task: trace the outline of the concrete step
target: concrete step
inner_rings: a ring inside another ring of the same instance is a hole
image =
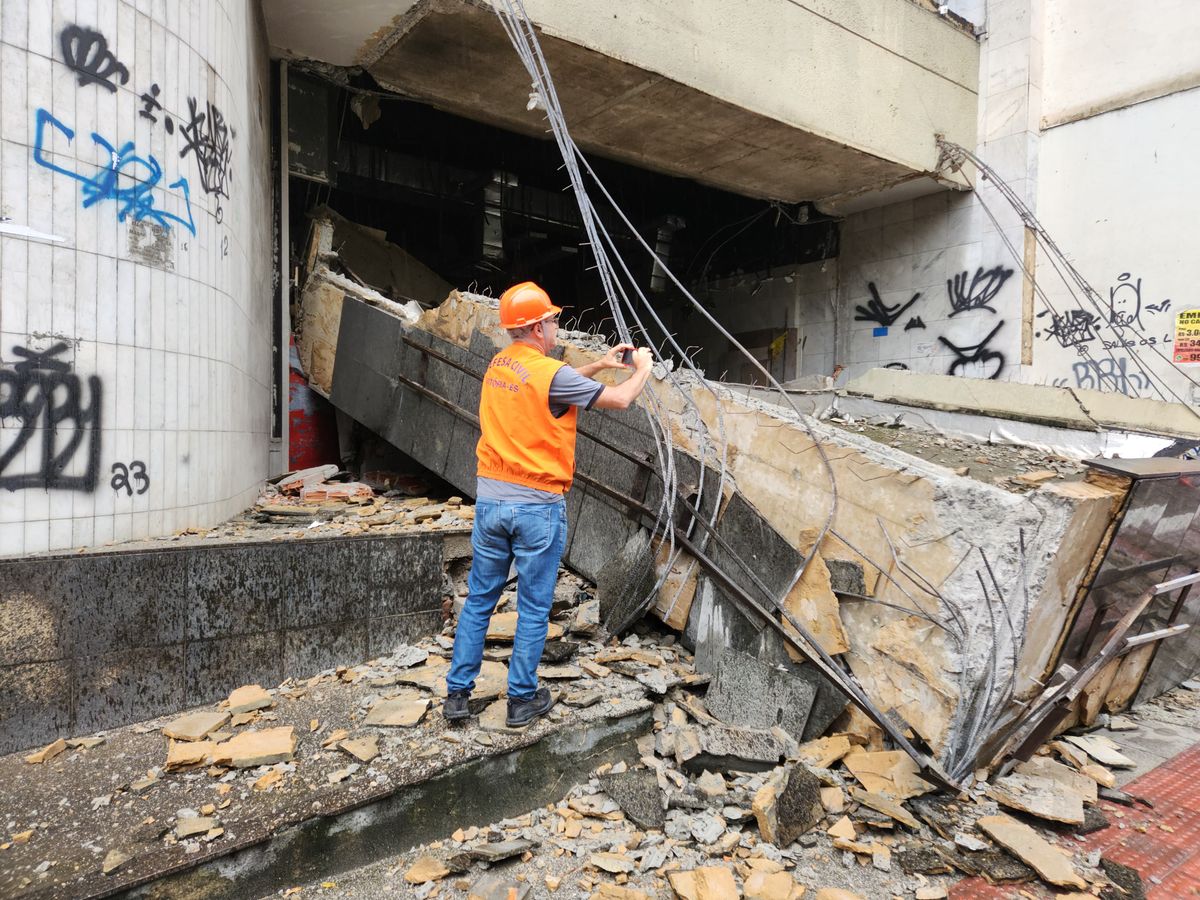
[[[603,695],[591,707],[579,708],[560,703],[552,715],[519,732],[485,725],[478,716],[457,727],[444,722],[437,698],[419,724],[410,728],[367,727],[364,712],[393,687],[371,686],[378,664],[275,691],[276,706],[235,731],[292,726],[297,739],[293,762],[223,772],[204,768],[158,776],[148,787],[137,782],[166,760],[168,741],[160,731],[174,716],[111,731],[98,746],[69,748],[38,765],[26,762],[22,753],[0,758],[0,780],[6,787],[0,851],[0,896],[28,898],[58,897],[237,898],[260,896],[327,874],[357,867],[466,827],[517,815],[557,799],[602,763],[637,759],[635,739],[652,728],[652,707],[639,683],[619,675],[562,684],[565,691],[594,690]],[[347,752],[321,743],[339,727],[356,737],[378,735],[380,755],[344,780],[332,782],[328,776],[356,762]],[[214,812],[221,834],[176,840],[172,834],[181,810],[199,811],[229,801]],[[114,849],[129,858],[113,872],[103,874],[104,861]],[[278,771],[277,784],[265,791],[259,779]]]

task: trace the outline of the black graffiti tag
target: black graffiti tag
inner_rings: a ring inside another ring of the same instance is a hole
[[[99,85],[111,92],[115,92],[118,86],[110,79],[117,78],[123,86],[129,81],[129,70],[109,49],[107,39],[100,32],[75,25],[68,25],[60,34],[60,46],[66,65],[78,75],[78,82],[81,86],[91,83]]]
[[[228,187],[232,156],[231,138],[232,132],[219,109],[213,103],[206,103],[204,111],[200,110],[197,99],[193,97],[188,99],[189,111],[189,121],[180,127],[185,143],[179,157],[185,157],[190,151],[194,154],[198,168],[201,187],[207,194],[229,198]]]
[[[1088,343],[1098,338],[1097,329],[1100,322],[1100,317],[1086,310],[1075,308],[1059,314],[1046,310],[1037,314],[1038,319],[1048,315],[1052,316],[1051,324],[1044,332],[1047,340],[1053,337],[1063,348],[1070,347],[1083,348]],[[1043,332],[1036,333],[1039,337]]]
[[[972,371],[972,367],[980,373],[979,377],[997,380],[1007,360],[1001,352],[989,349],[988,344],[1005,324],[1002,320],[980,343],[965,347],[959,347],[943,336],[939,336],[938,340],[956,354],[957,358],[950,364],[947,375],[965,375]]]
[[[147,492],[150,486],[150,479],[146,471],[145,463],[139,460],[132,460],[128,466],[121,462],[114,462],[111,467],[112,476],[110,485],[114,491],[125,490],[128,497],[135,493],[130,483],[130,475],[139,485],[136,494],[141,495]]]
[[[868,282],[868,288],[871,294],[871,299],[867,305],[856,305],[855,321],[872,321],[883,327],[888,327],[898,320],[901,315],[919,299],[920,293],[915,293],[907,303],[890,306],[884,304],[874,282]]]
[[[947,280],[947,288],[951,309],[950,317],[969,310],[984,309],[994,314],[996,311],[989,305],[995,298],[1004,284],[1015,272],[1000,265],[986,271],[980,266],[967,286],[968,271],[964,271],[955,275],[952,280]]]
[[[37,487],[91,492],[95,489],[99,466],[102,393],[100,379],[92,374],[85,382],[71,372],[68,362],[56,358],[68,348],[66,342],[59,342],[43,352],[17,346],[13,348],[14,355],[23,359],[10,369],[0,369],[0,420],[16,418],[21,424],[14,442],[0,455],[0,487],[13,490]],[[20,467],[21,453],[39,435],[41,443],[36,464]],[[64,475],[80,451],[85,462],[84,474]]]

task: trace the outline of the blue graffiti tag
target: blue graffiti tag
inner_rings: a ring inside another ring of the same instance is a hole
[[[133,142],[127,142],[118,149],[96,132],[91,135],[93,141],[109,159],[108,167],[98,168],[94,175],[84,175],[58,165],[43,155],[43,140],[47,123],[61,132],[70,143],[76,132],[46,110],[39,108],[36,114],[36,131],[33,157],[39,165],[80,182],[84,209],[106,200],[115,200],[118,205],[117,218],[123,222],[130,214],[136,222],[149,219],[170,230],[172,222],[182,225],[194,236],[196,229],[190,203],[189,184],[183,176],[167,187],[181,190],[187,219],[155,207],[154,189],[163,177],[162,167],[153,155],[142,157],[135,154]],[[130,187],[118,187],[118,178],[123,174],[133,182]]]

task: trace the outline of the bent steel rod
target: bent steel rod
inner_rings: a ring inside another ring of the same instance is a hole
[[[808,630],[787,610],[778,605],[772,596],[775,612],[783,615],[796,633],[791,631],[738,584],[678,528],[674,528],[675,538],[679,543],[742,609],[750,612],[778,633],[784,641],[797,650],[918,764],[928,780],[942,787],[958,791],[962,788],[929,756],[913,746],[892,721],[880,711],[819,644]],[[639,501],[583,473],[575,473],[576,480],[624,505],[641,516],[653,519],[653,512]],[[398,374],[391,377],[467,422],[479,427],[479,418],[426,387]],[[712,528],[701,518],[696,518],[705,528]],[[713,530],[719,546],[724,542]]]

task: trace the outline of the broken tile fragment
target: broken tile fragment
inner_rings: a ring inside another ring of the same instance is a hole
[[[1052,779],[1032,774],[1014,773],[995,780],[987,789],[987,795],[1002,805],[1043,819],[1070,824],[1081,824],[1083,820],[1083,800],[1081,795]]]
[[[491,618],[485,639],[492,642],[512,642],[515,637],[518,616],[516,612],[495,613]],[[555,640],[562,637],[564,632],[562,626],[552,622],[548,626],[546,640]]]
[[[167,772],[174,772],[208,763],[217,745],[211,741],[179,741],[171,740],[168,745],[168,755],[163,769]]]
[[[41,764],[53,758],[63,752],[66,748],[66,742],[60,738],[39,750],[24,757],[25,762],[29,764]]]
[[[805,892],[805,888],[797,884],[790,873],[780,871],[772,873],[761,871],[754,871],[744,880],[743,893],[744,900],[799,900]]]
[[[269,708],[274,705],[274,698],[259,685],[253,684],[236,688],[228,697],[228,711],[231,715],[245,713]]]
[[[482,875],[471,885],[466,900],[525,900],[529,895],[532,886],[527,882],[519,882],[499,872],[487,872]]]
[[[365,720],[366,725],[393,727],[412,727],[419,724],[429,707],[430,701],[426,699],[413,699],[397,698],[380,701],[374,705]]]
[[[163,735],[178,741],[200,741],[230,721],[230,714],[224,711],[200,711],[176,719],[162,728]]]
[[[536,844],[532,841],[521,839],[493,842],[489,841],[469,847],[466,852],[471,858],[491,863],[495,863],[521,855],[535,848]]]
[[[253,730],[241,733],[216,747],[212,755],[212,763],[239,768],[252,767],[290,760],[294,754],[296,742],[293,726],[282,726],[259,731]]]
[[[450,870],[436,857],[427,854],[420,857],[405,873],[404,880],[411,884],[423,884],[439,880],[450,874]]]
[[[1002,814],[994,816],[986,816],[979,819],[977,825],[1012,854],[1035,870],[1043,880],[1055,885],[1080,889],[1085,889],[1087,884],[1076,872],[1069,858],[1042,838],[1029,826],[1007,815]]]
[[[182,839],[207,832],[217,826],[217,820],[211,817],[195,816],[188,816],[178,820],[174,830],[177,838]]]
[[[118,849],[112,849],[106,855],[102,863],[102,874],[108,875],[116,871],[127,862],[132,857]]]
[[[613,874],[630,873],[636,870],[636,862],[625,854],[606,852],[591,853],[587,864]]]
[[[1085,735],[1065,735],[1064,739],[1079,748],[1102,765],[1112,768],[1134,768],[1135,762],[1122,754],[1118,745],[1109,738],[1096,734]]]
[[[901,823],[915,831],[919,830],[920,826],[918,820],[899,803],[888,797],[851,787],[851,798],[857,802]]]
[[[895,800],[903,800],[926,793],[932,789],[931,785],[919,777],[917,763],[907,754],[902,751],[886,751],[870,752],[857,749],[843,758],[843,763],[868,792],[885,795]]]
[[[828,768],[851,752],[852,746],[846,734],[838,734],[813,740],[801,745],[798,750],[798,758],[806,764],[815,768]]]
[[[738,890],[733,874],[730,869],[718,866],[698,868],[684,872],[673,872],[668,875],[670,885],[679,900],[727,900],[738,897]]]
[[[339,748],[348,753],[363,763],[369,763],[379,755],[378,738],[375,734],[343,741],[338,744]]]

